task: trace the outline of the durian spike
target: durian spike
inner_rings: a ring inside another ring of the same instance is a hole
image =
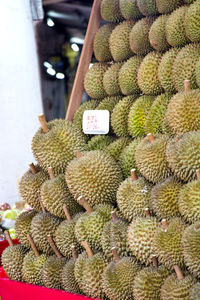
[[[78,159],[80,159],[82,157],[82,153],[78,150],[74,150],[74,156]]]
[[[176,265],[173,267],[176,273],[177,277],[178,280],[182,280],[184,277],[182,272],[179,266],[177,265]]]
[[[93,210],[92,209],[86,200],[81,196],[79,196],[77,200],[79,204],[85,208],[85,209],[89,214],[92,213]]]
[[[196,171],[197,178],[200,182],[200,169],[199,169],[197,170]]]
[[[74,261],[76,261],[78,257],[77,250],[76,252],[76,247],[73,245],[71,246],[72,254]]]
[[[47,235],[49,236],[47,237],[50,245],[54,252],[56,256],[60,259],[63,257],[59,251],[58,250],[55,244],[51,235]]]
[[[150,143],[153,143],[154,141],[155,140],[153,135],[151,134],[153,133],[149,133],[148,132],[147,137]]]
[[[115,209],[114,211],[111,211],[112,221],[114,222],[118,220],[118,218],[116,214],[116,213]]]
[[[81,244],[85,249],[89,258],[93,257],[94,254],[93,253],[88,242],[86,241],[82,241]]]
[[[49,167],[48,170],[49,175],[51,180],[55,178],[55,175],[52,167]]]
[[[154,255],[152,259],[152,261],[153,267],[157,269],[158,267],[158,260],[156,256]]]
[[[133,181],[136,181],[138,178],[136,173],[136,169],[131,169],[131,177]]]
[[[28,234],[27,237],[31,246],[32,249],[36,257],[39,257],[40,254],[39,253],[31,236]]]
[[[151,216],[149,209],[150,208],[145,208],[145,212],[146,218],[150,218]]]
[[[190,84],[190,80],[184,80],[184,91],[186,92],[190,92],[191,90]]]
[[[34,176],[37,172],[37,171],[34,164],[33,163],[29,163],[29,166],[32,173]]]
[[[42,113],[43,114],[39,114],[38,117],[41,127],[44,133],[45,133],[49,132],[49,128],[48,128],[46,120],[44,114]]]
[[[13,247],[14,246],[13,242],[11,238],[8,230],[5,230],[4,232],[6,239],[8,242],[10,247]]]
[[[67,221],[70,221],[72,219],[68,209],[66,205],[64,205],[63,208]]]
[[[113,257],[116,263],[117,262],[121,259],[120,258],[119,255],[118,255],[116,247],[114,247],[110,250],[112,250]]]
[[[167,231],[167,229],[169,225],[166,219],[162,219],[161,223],[162,225],[162,229],[165,231]]]

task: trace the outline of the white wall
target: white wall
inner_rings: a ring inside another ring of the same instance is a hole
[[[0,24],[0,202],[6,202],[13,204],[18,200],[17,179],[21,177],[28,168],[28,163],[34,160],[31,151],[31,141],[33,136],[39,125],[37,118],[37,114],[42,112],[42,106],[39,79],[39,75],[36,52],[36,47],[30,8],[30,0],[0,0],[0,9],[1,13]]]

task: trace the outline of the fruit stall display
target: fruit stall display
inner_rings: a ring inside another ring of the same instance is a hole
[[[6,232],[10,245],[2,254],[3,267],[10,279],[18,284],[28,285],[19,281],[39,286],[56,289],[97,299],[124,300],[165,300],[174,299],[193,300],[200,299],[200,90],[200,1],[184,0],[102,0],[100,7],[101,17],[108,22],[96,31],[93,43],[93,50],[97,61],[84,75],[84,88],[91,99],[77,108],[70,122],[72,113],[68,111],[67,120],[54,120],[47,123],[43,114],[39,115],[40,127],[33,137],[32,150],[37,164],[31,163],[19,183],[20,195],[33,209],[22,213],[17,219],[15,226],[16,235],[21,244],[15,247]],[[83,114],[85,110],[108,110],[110,114],[110,130],[108,134],[95,136],[83,134],[82,127]],[[74,82],[77,89],[78,76]]]

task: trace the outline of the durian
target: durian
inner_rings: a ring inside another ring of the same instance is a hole
[[[189,300],[199,300],[200,298],[200,284],[199,282],[195,284],[191,287],[190,291],[190,295]]]
[[[122,63],[115,63],[111,65],[105,73],[103,79],[103,86],[107,94],[111,96],[120,95],[121,93],[121,92],[118,80],[119,78],[119,73],[121,66],[122,68]]]
[[[111,114],[115,106],[122,98],[122,96],[109,96],[111,97],[107,97],[102,100],[96,108],[96,110],[108,110],[110,113]]]
[[[185,16],[185,29],[187,37],[189,38],[191,42],[199,42],[200,40],[200,5],[199,1],[195,1],[195,3],[191,4],[188,9]]]
[[[107,153],[117,161],[119,160],[119,157],[124,148],[131,142],[130,138],[126,137],[121,137],[119,138],[108,145],[108,146],[103,150]]]
[[[167,41],[166,36],[165,29],[166,23],[168,19],[169,16],[167,15],[161,15],[155,20],[150,29],[149,34],[149,40],[151,45],[155,50],[160,51],[166,51],[170,46]]]
[[[200,88],[200,59],[199,59],[196,65],[195,74],[196,78],[196,82],[199,88]]]
[[[181,0],[167,0],[169,1],[163,0],[156,0],[156,5],[159,12],[159,13],[164,14],[173,12],[174,10],[180,6],[181,6],[183,1]]]
[[[101,17],[106,21],[114,23],[120,22],[123,18],[120,11],[119,6],[119,0],[102,0],[101,3],[100,11],[101,13]]]
[[[158,12],[156,5],[156,0],[137,0],[137,5],[141,13],[145,16],[147,16],[156,15]]]
[[[141,17],[142,17],[142,15],[139,10],[137,6],[136,2],[133,2],[129,0],[119,0],[119,3],[120,11],[123,17],[128,20],[133,19],[137,19]]]
[[[80,254],[79,255],[77,259],[75,260],[74,271],[75,280],[76,280],[81,291],[83,293],[84,288],[84,284],[82,280],[83,276],[84,266],[86,262],[88,256],[87,255],[86,251],[85,251]]]
[[[88,141],[88,149],[89,151],[94,150],[102,150],[112,142],[115,140],[110,136],[106,135],[97,135],[90,138],[92,139]]]

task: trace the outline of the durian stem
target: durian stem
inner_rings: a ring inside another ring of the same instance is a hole
[[[4,232],[6,239],[8,242],[10,247],[13,247],[14,246],[13,242],[11,238],[8,230],[5,230]]]
[[[28,234],[27,237],[31,246],[32,249],[36,257],[39,257],[39,253],[31,236]]]
[[[138,178],[136,173],[136,169],[131,169],[131,177],[133,181],[136,181]]]
[[[50,179],[54,179],[55,177],[55,175],[52,167],[49,167],[48,170],[48,174],[49,172]]]
[[[77,200],[79,204],[85,208],[85,209],[89,214],[92,213],[93,210],[92,209],[86,200],[81,196],[79,196]]]
[[[165,231],[167,231],[167,229],[169,225],[166,219],[162,219],[161,223],[162,225],[162,229]]]
[[[153,256],[152,261],[153,267],[157,269],[158,267],[158,260],[156,256]]]
[[[190,80],[184,80],[184,91],[186,92],[190,92],[191,90],[190,84]]]
[[[56,256],[60,259],[63,257],[59,251],[58,250],[54,242],[52,237],[51,236],[50,234],[48,237],[48,239],[49,243],[54,252]]]
[[[82,157],[82,153],[78,150],[74,150],[74,156],[78,159],[80,159]]]
[[[196,171],[197,178],[200,182],[200,169],[199,169],[197,170]]]
[[[150,143],[153,143],[154,141],[155,140],[153,135],[151,134],[153,133],[149,133],[148,132],[147,137]]]
[[[93,257],[94,254],[93,253],[88,242],[87,241],[83,241],[82,243],[81,241],[81,244],[85,249],[89,258]]]
[[[39,194],[39,199],[40,205],[42,209],[42,212],[45,213],[47,212],[44,206],[41,198],[40,193]]]
[[[146,218],[150,218],[151,216],[149,209],[150,208],[145,208],[145,212]]]
[[[37,171],[34,164],[33,163],[29,163],[29,166],[32,173],[34,176],[37,172]]]
[[[113,257],[116,263],[117,262],[121,259],[120,258],[119,255],[118,255],[116,247],[114,247],[110,250],[112,250]]]
[[[64,205],[63,208],[67,221],[70,221],[72,219],[68,209],[66,205]]]
[[[199,225],[195,227],[197,228],[195,229],[200,229],[200,225]]]
[[[75,262],[77,260],[78,256],[76,249],[76,248],[73,244],[71,247],[72,251],[72,255]]]
[[[111,211],[112,221],[114,222],[118,220],[118,218],[116,214],[116,213],[115,209],[114,211]]]
[[[38,117],[41,127],[44,133],[45,133],[49,132],[49,128],[48,128],[46,120],[44,114],[42,113],[43,114],[39,114]]]
[[[182,272],[179,266],[177,265],[176,265],[173,267],[176,273],[177,277],[178,280],[182,280],[184,277]]]

